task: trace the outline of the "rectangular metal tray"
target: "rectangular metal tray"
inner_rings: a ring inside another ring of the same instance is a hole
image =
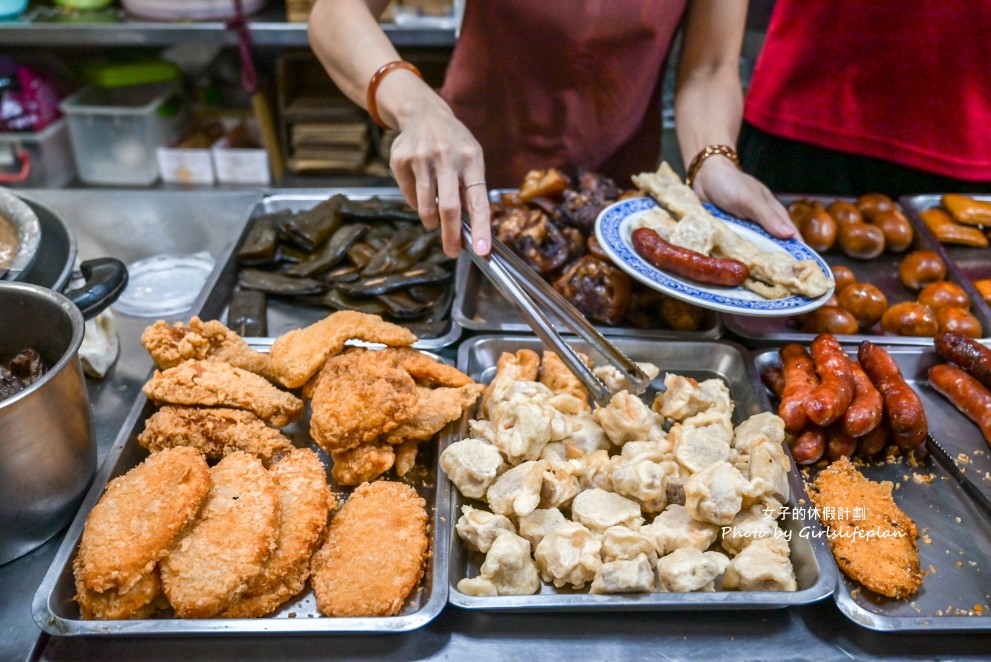
[[[106,621],[82,619],[73,597],[76,592],[72,565],[88,514],[102,495],[106,483],[130,470],[149,455],[136,441],[147,419],[157,408],[141,394],[135,402],[33,599],[32,611],[35,622],[47,633],[59,636],[97,635],[106,636],[209,635],[304,634],[359,633],[365,632],[384,633],[406,632],[425,626],[443,610],[448,598],[447,571],[450,528],[448,522],[450,488],[438,479],[436,444],[421,444],[416,467],[407,475],[408,481],[426,501],[430,522],[431,551],[420,587],[414,590],[399,614],[389,617],[325,617],[319,614],[312,591],[309,587],[270,616],[256,619],[180,619],[171,617],[137,620]],[[330,460],[324,452],[309,442],[309,407],[301,420],[283,429],[297,447],[312,447],[330,469]],[[336,484],[327,472],[332,493],[338,496],[351,490]],[[258,351],[268,351],[273,338],[250,343]]]
[[[972,299],[971,309],[987,335],[991,335],[991,311],[977,294],[969,280],[959,271],[952,258],[912,214],[906,214],[913,226],[914,234],[913,246],[905,253],[895,254],[884,252],[878,258],[866,261],[849,258],[836,247],[823,255],[829,266],[848,266],[860,281],[874,284],[884,293],[891,306],[898,302],[915,300],[917,294],[902,286],[898,274],[898,266],[908,252],[922,249],[934,251],[947,263],[947,279],[961,286]],[[788,342],[810,343],[816,334],[801,331],[795,320],[790,318],[750,317],[735,315],[724,315],[724,323],[727,330],[758,345],[778,345]],[[879,323],[868,333],[837,336],[844,343],[858,343],[865,340],[891,345],[915,345],[932,346],[933,338],[901,336],[882,334]],[[803,198],[822,201],[826,204],[834,200],[853,201],[853,198],[839,196],[791,195],[778,198],[786,205]]]
[[[226,321],[229,298],[237,284],[239,266],[237,262],[237,252],[244,241],[252,219],[259,216],[285,210],[296,212],[308,209],[336,194],[342,194],[356,200],[363,200],[376,196],[387,199],[402,199],[399,190],[394,188],[329,188],[316,190],[302,189],[298,191],[270,193],[264,196],[255,206],[245,224],[242,234],[222,260],[223,265],[202,309],[202,315]],[[300,305],[277,297],[267,297],[268,334],[276,337],[291,329],[303,327],[320,320],[333,311],[324,307]],[[428,350],[439,349],[454,344],[461,335],[461,329],[452,314],[448,324],[440,336],[421,336],[415,347]]]
[[[469,256],[462,253],[458,261],[456,272],[457,288],[451,312],[456,322],[463,328],[475,332],[532,333],[531,329],[519,316],[514,305],[505,299],[473,264]],[[706,311],[704,326],[698,331],[680,331],[668,329],[641,329],[633,327],[617,327],[597,325],[598,330],[604,335],[612,337],[634,337],[670,340],[699,340],[720,338],[723,331],[720,315],[713,311]],[[555,325],[561,333],[571,333],[571,330],[555,321]]]
[[[919,549],[922,570],[936,569],[926,577],[923,586],[910,600],[894,600],[874,595],[839,572],[834,599],[841,612],[858,625],[879,631],[991,630],[991,529],[956,481],[936,460],[930,457],[914,470],[904,461],[866,465],[860,468],[864,475],[875,481],[889,480],[897,486],[892,495],[896,502],[915,522],[920,532]],[[991,452],[979,429],[928,384],[927,368],[944,361],[933,350],[920,347],[893,347],[888,349],[906,379],[922,399],[931,435],[945,447],[951,457],[964,452],[971,463],[959,465],[991,497]],[[779,352],[770,349],[754,353],[753,362],[758,373],[770,365],[780,365]],[[982,605],[984,616],[948,615],[947,610],[972,610],[975,605]],[[759,388],[763,408],[771,408],[769,395],[765,388]],[[932,483],[917,482],[931,476]],[[927,534],[931,542],[924,542]]]
[[[481,555],[468,549],[455,533],[450,534],[449,602],[460,607],[479,610],[584,611],[628,610],[632,611],[726,609],[758,609],[781,608],[814,602],[830,595],[836,583],[836,566],[822,537],[802,536],[799,531],[821,531],[817,522],[807,521],[803,511],[796,510],[797,517],[784,519],[784,528],[792,532],[792,554],[799,590],[794,592],[741,592],[731,591],[610,595],[596,595],[559,590],[543,582],[540,593],[527,596],[473,597],[460,592],[456,587],[461,578],[478,575]],[[718,376],[727,381],[735,404],[734,424],[763,410],[757,398],[758,378],[742,347],[728,342],[682,342],[619,338],[614,341],[619,349],[635,360],[652,362],[663,369],[648,394],[653,395],[668,371],[700,379]],[[479,382],[489,382],[494,375],[496,362],[503,351],[512,352],[525,348],[542,351],[542,342],[530,337],[480,336],[466,341],[459,349],[458,367]],[[449,522],[456,522],[466,501],[451,485],[444,471],[437,475],[442,489],[451,489]],[[808,502],[801,479],[794,466],[789,478],[792,494],[791,505]],[[460,434],[443,437],[441,451],[466,434],[469,414],[461,422]],[[576,340],[573,347],[589,352],[585,343]]]

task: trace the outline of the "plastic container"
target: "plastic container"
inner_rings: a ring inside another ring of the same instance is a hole
[[[235,5],[234,0],[122,0],[122,4],[127,12],[144,18],[159,20],[218,20],[232,18],[235,14]],[[253,14],[264,8],[267,0],[242,0],[242,6],[245,15]]]
[[[70,182],[75,175],[75,170],[67,120],[61,119],[39,132],[20,132],[0,133],[0,186],[60,188]]]
[[[192,148],[158,147],[156,153],[160,172],[163,181],[169,183],[207,185],[213,184],[215,180],[214,167],[211,149],[207,148]]]
[[[129,276],[127,287],[114,304],[114,308],[122,314],[138,317],[161,317],[179,314],[189,309],[195,302],[213,269],[216,260],[206,251],[190,254],[162,254],[149,257],[127,265]]]
[[[80,179],[87,183],[143,186],[153,184],[160,175],[155,150],[160,146],[171,144],[178,136],[186,114],[175,83],[113,88],[88,87],[62,102],[60,108],[68,119],[75,159]]]

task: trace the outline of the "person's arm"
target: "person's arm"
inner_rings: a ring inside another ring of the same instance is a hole
[[[400,132],[392,146],[390,167],[405,198],[418,212],[425,226],[431,229],[441,224],[445,252],[453,257],[458,253],[461,243],[460,217],[463,203],[471,219],[473,248],[478,254],[487,254],[490,246],[490,213],[482,152],[479,144],[439,95],[412,72],[399,69],[382,79],[376,94],[378,112],[383,121]],[[335,83],[352,101],[365,108],[368,86],[374,73],[386,63],[401,59],[376,19],[389,0],[318,0],[311,13],[308,30],[311,47]]]
[[[684,27],[675,98],[675,122],[679,145],[687,167],[692,158],[709,145],[721,143],[735,148],[742,119],[743,97],[739,74],[739,60],[747,13],[747,2],[719,0],[690,0]],[[777,237],[788,237],[795,234],[795,229],[783,207],[762,183],[741,171],[725,156],[715,155],[704,161],[692,184],[693,189],[703,199],[739,216],[756,220]]]

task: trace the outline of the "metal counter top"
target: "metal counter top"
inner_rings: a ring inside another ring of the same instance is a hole
[[[991,635],[947,634],[894,635],[873,633],[846,620],[830,599],[807,607],[775,611],[597,614],[489,614],[448,607],[439,618],[422,630],[394,636],[132,638],[128,639],[43,637],[30,615],[31,600],[61,541],[57,538],[26,556],[0,567],[0,660],[159,659],[213,660],[401,659],[644,659],[766,659],[979,658],[991,656]],[[260,196],[260,192],[67,191],[32,191],[27,194],[59,213],[76,233],[81,259],[110,255],[128,262],[157,253],[208,251],[217,259],[236,237],[249,209]],[[149,319],[116,316],[122,356],[105,381],[89,381],[101,462],[109,449],[152,364],[138,340]]]

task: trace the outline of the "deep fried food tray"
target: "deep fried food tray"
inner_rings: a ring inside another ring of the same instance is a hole
[[[879,631],[989,630],[991,624],[991,528],[957,482],[934,458],[929,457],[913,468],[903,455],[896,455],[890,462],[876,461],[858,468],[870,479],[877,481],[889,480],[895,484],[893,499],[915,522],[920,532],[919,547],[921,568],[930,572],[918,592],[907,600],[895,600],[874,594],[839,572],[834,599],[841,612],[858,625]],[[991,450],[977,427],[929,385],[927,374],[929,367],[943,361],[934,350],[918,347],[893,347],[888,349],[906,380],[921,397],[930,431],[985,494],[991,495]],[[753,353],[753,363],[758,373],[771,365],[780,365],[778,351],[769,349]],[[764,387],[759,387],[759,398],[763,408],[771,408],[770,396]],[[964,615],[981,610],[983,615]],[[848,348],[855,359],[856,348]],[[813,466],[809,474],[814,476],[817,468]]]
[[[397,633],[417,629],[432,621],[446,605],[448,595],[447,570],[450,528],[446,519],[449,509],[450,488],[438,479],[436,444],[421,444],[416,466],[402,480],[414,487],[427,504],[431,547],[423,578],[408,598],[399,615],[388,617],[325,617],[319,614],[310,585],[270,616],[256,619],[180,619],[169,616],[138,620],[104,621],[82,619],[74,601],[75,585],[72,565],[87,516],[102,494],[106,483],[141,463],[149,454],[137,443],[137,436],[144,428],[145,420],[158,409],[143,395],[139,395],[33,599],[32,611],[35,622],[47,633],[60,636],[96,635],[107,636],[208,635],[306,634],[359,633]],[[309,442],[309,406],[302,419],[283,429],[297,447],[312,447],[326,464],[330,489],[339,500],[352,489],[340,486],[330,477],[330,459],[324,452]],[[273,338],[251,341],[252,348],[267,352]]]
[[[792,531],[791,554],[799,589],[794,592],[746,592],[730,591],[609,595],[596,595],[564,589],[543,583],[539,594],[524,596],[477,597],[463,594],[455,588],[461,578],[478,575],[483,556],[469,549],[453,531],[449,534],[450,554],[449,565],[450,603],[464,608],[494,611],[606,611],[698,610],[702,609],[735,610],[780,608],[810,603],[831,595],[836,582],[836,567],[822,538],[799,536],[799,530],[822,531],[818,522],[806,520],[802,512],[795,511],[798,517],[783,520],[784,529]],[[682,342],[616,338],[613,343],[634,360],[654,362],[662,371],[653,384],[661,385],[668,371],[704,380],[718,375],[728,383],[735,404],[733,424],[764,410],[757,398],[758,376],[740,346],[724,342]],[[527,348],[540,352],[544,348],[538,339],[529,337],[482,336],[465,341],[459,349],[458,367],[479,382],[489,382],[494,375],[497,360],[501,353]],[[461,496],[441,470],[437,481],[441,490],[450,490],[449,527],[460,517],[462,504],[478,504]],[[794,467],[788,478],[792,493],[791,506],[807,499],[800,476]],[[475,414],[473,409],[462,419],[460,433],[443,436],[440,451],[467,434],[468,420]],[[588,352],[588,345],[576,340],[573,347]],[[656,390],[653,386],[648,393],[652,397]]]
[[[297,212],[312,208],[335,194],[342,194],[354,200],[366,200],[375,196],[385,199],[402,199],[399,190],[395,188],[329,188],[316,190],[302,189],[289,192],[275,192],[267,194],[255,205],[246,221],[241,235],[232,245],[221,261],[223,265],[214,285],[203,306],[202,314],[223,320],[227,319],[228,301],[237,284],[239,268],[237,253],[247,236],[252,220],[260,216],[286,210]],[[289,330],[306,326],[322,319],[334,311],[326,307],[303,305],[287,298],[268,296],[267,304],[268,334],[276,337]],[[446,324],[439,335],[420,335],[416,347],[423,349],[438,349],[452,345],[461,336],[461,329],[450,312]]]
[[[985,336],[991,336],[991,311],[976,291],[970,281],[961,271],[954,258],[932,235],[916,215],[905,213],[914,230],[913,245],[903,253],[895,254],[886,251],[873,260],[859,260],[848,257],[837,246],[822,256],[830,266],[846,266],[852,270],[859,282],[871,283],[880,289],[888,299],[890,305],[905,301],[914,301],[918,295],[903,286],[898,275],[899,264],[908,253],[915,250],[932,250],[947,263],[947,280],[961,286],[971,299],[971,311],[982,325]],[[724,315],[724,324],[728,331],[759,345],[779,345],[785,342],[810,343],[817,334],[802,331],[793,318],[762,318],[733,315]],[[836,335],[842,343],[858,343],[865,340],[891,345],[919,345],[932,346],[933,339],[929,337],[916,337],[881,334],[879,323],[871,329],[875,334]],[[789,195],[778,197],[785,206],[799,199],[817,200],[827,204],[835,200],[853,202],[854,198],[839,196]],[[985,271],[991,275],[991,265]]]

